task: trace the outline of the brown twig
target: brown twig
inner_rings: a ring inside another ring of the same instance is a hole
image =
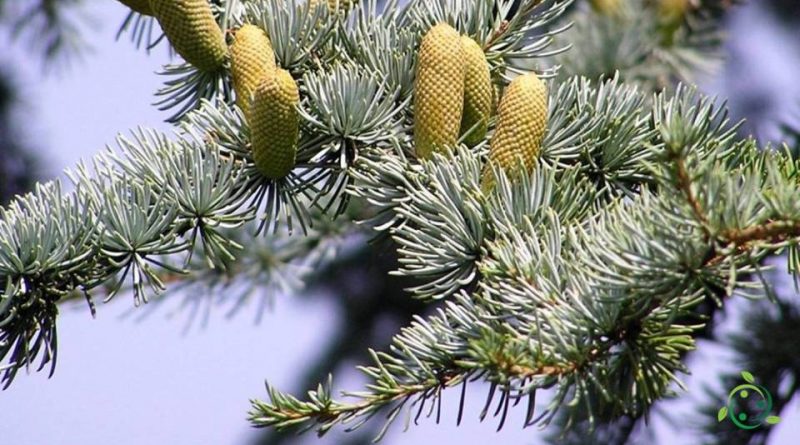
[[[712,234],[709,228],[709,221],[700,203],[692,190],[692,182],[688,172],[683,158],[679,158],[675,160],[677,172],[678,183],[678,187],[682,192],[687,201],[691,207],[694,214],[697,219],[702,225],[708,236]]]

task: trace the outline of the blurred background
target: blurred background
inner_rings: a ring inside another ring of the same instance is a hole
[[[246,420],[250,398],[265,398],[264,378],[284,390],[301,393],[334,372],[336,388],[357,390],[362,382],[353,367],[367,362],[366,349],[385,347],[394,332],[426,308],[401,292],[406,283],[386,275],[395,263],[382,246],[358,243],[322,274],[325,278],[297,295],[264,294],[269,307],[260,315],[256,307],[231,317],[209,304],[194,314],[177,298],[155,310],[134,312],[124,295],[100,307],[94,320],[83,303],[64,305],[59,321],[59,362],[53,379],[40,372],[21,376],[0,397],[0,444],[18,445],[103,444],[368,444],[381,424],[377,421],[352,434],[334,432],[321,441],[314,436],[278,435],[250,428]],[[171,131],[164,121],[168,116],[151,105],[163,79],[155,74],[170,58],[163,44],[147,54],[116,33],[128,10],[114,0],[0,0],[0,201],[32,188],[33,181],[67,177],[61,172],[113,144],[116,134],[141,126]],[[658,402],[647,426],[642,419],[622,419],[608,424],[592,439],[577,434],[558,438],[551,430],[521,429],[524,412],[513,410],[502,432],[492,420],[480,424],[477,418],[485,400],[486,388],[473,383],[467,393],[464,423],[455,428],[459,392],[445,395],[441,426],[426,418],[404,432],[403,422],[396,422],[384,444],[686,443],[800,444],[800,404],[795,396],[800,374],[800,317],[797,291],[781,272],[773,273],[781,304],[735,300],[720,310],[706,308],[712,321],[688,363],[693,375],[684,378],[690,390],[678,400]],[[728,36],[725,61],[718,71],[699,80],[701,90],[727,99],[734,119],[747,118],[740,131],[765,143],[787,140],[796,148],[800,124],[800,3],[795,0],[753,0],[731,9],[722,19]],[[772,428],[746,434],[716,424],[716,410],[743,368],[750,371],[773,392],[783,422]]]

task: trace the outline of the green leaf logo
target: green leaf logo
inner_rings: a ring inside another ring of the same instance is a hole
[[[727,406],[725,406],[721,408],[720,409],[717,416],[718,420],[718,422],[722,422],[727,415],[728,411],[728,410]]]
[[[756,384],[754,376],[749,371],[741,371],[740,375],[746,383],[738,385],[729,392],[727,404],[718,410],[717,416],[718,422],[722,422],[726,417],[739,428],[745,430],[752,430],[764,425],[774,425],[780,423],[781,417],[769,414],[773,406],[772,396],[766,387]]]
[[[779,416],[769,416],[765,419],[768,424],[773,425],[778,424],[780,421],[781,420]]]

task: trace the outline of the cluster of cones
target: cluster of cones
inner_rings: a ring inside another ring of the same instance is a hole
[[[422,159],[430,158],[433,152],[450,149],[460,141],[470,146],[477,145],[485,139],[493,112],[497,112],[497,124],[490,143],[490,157],[482,178],[482,186],[485,190],[494,183],[492,165],[510,172],[522,167],[527,171],[535,166],[547,122],[547,86],[533,73],[519,76],[506,88],[497,106],[498,89],[492,83],[489,65],[482,47],[468,36],[462,36],[449,25],[442,23],[430,28],[421,42],[414,92],[414,136],[417,156]],[[297,108],[300,98],[297,84],[289,72],[278,67],[268,34],[256,25],[246,24],[234,32],[231,44],[227,44],[224,34],[217,24],[207,0],[119,0],[135,11],[156,17],[174,49],[189,63],[204,71],[218,71],[229,58],[237,103],[250,127],[252,152],[257,169],[269,179],[285,178],[295,165],[299,133],[299,116]],[[356,0],[327,0],[329,8],[349,9]],[[311,0],[310,9],[315,8],[321,0]]]
[[[461,35],[448,24],[442,23],[431,28],[423,38],[420,49],[415,89],[414,106],[415,110],[414,133],[417,157],[424,159],[429,158],[433,152],[446,150],[456,145],[459,140],[470,146],[478,144],[486,137],[492,112],[495,88],[491,80],[489,64],[482,48],[471,38]],[[520,166],[529,171],[534,167],[545,131],[548,113],[548,95],[546,86],[534,72],[516,77],[504,91],[497,107],[497,126],[490,142],[490,158],[481,178],[484,191],[494,184],[493,165],[510,173],[518,170]]]
[[[216,23],[208,0],[119,0],[140,14],[155,16],[175,51],[198,70],[212,72],[222,68],[226,60],[230,59],[232,78],[238,104],[250,126],[251,132],[251,148],[256,166],[263,175],[271,179],[280,179],[289,174],[295,164],[299,133],[299,115],[297,109],[299,98],[298,86],[289,72],[277,66],[275,55],[270,41],[265,31],[253,24],[246,24],[233,33],[232,43],[228,46],[223,32]],[[349,9],[355,0],[327,0],[329,8]],[[309,10],[316,8],[321,0],[310,0]]]

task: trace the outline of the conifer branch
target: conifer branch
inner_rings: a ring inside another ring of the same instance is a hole
[[[372,351],[373,364],[360,368],[370,382],[347,403],[334,400],[330,380],[300,400],[268,386],[269,403],[253,399],[250,420],[255,426],[316,428],[321,435],[340,423],[355,429],[387,407],[387,428],[406,407],[416,422],[425,412],[440,419],[442,391],[462,384],[461,420],[467,383],[480,380],[491,385],[481,419],[493,412],[501,429],[511,408],[527,397],[525,425],[548,424],[560,410],[572,419],[580,409],[594,423],[600,400],[607,415],[638,417],[681,385],[685,353],[695,347],[694,336],[705,320],[691,319],[695,306],[724,290],[724,296],[769,294],[760,260],[790,250],[790,273],[800,273],[800,214],[797,161],[786,153],[762,153],[752,140],[739,140],[723,106],[687,87],[649,95],[675,79],[686,79],[720,49],[715,22],[690,13],[676,29],[665,29],[643,2],[621,16],[599,18],[571,1],[452,0],[388,2],[382,11],[375,0],[364,0],[349,10],[297,0],[213,1],[212,29],[226,35],[247,22],[267,33],[286,84],[292,84],[292,167],[287,175],[271,179],[261,174],[253,161],[250,124],[232,103],[230,68],[223,56],[206,72],[188,64],[165,67],[171,78],[161,91],[161,105],[176,110],[177,137],[142,130],[118,141],[120,149],[95,157],[93,172],[83,164],[70,174],[76,192],[63,195],[57,183],[43,185],[0,211],[0,357],[5,385],[38,358],[42,366],[55,361],[57,304],[79,293],[113,295],[130,288],[136,304],[181,285],[225,290],[234,281],[293,288],[314,279],[313,269],[331,259],[341,240],[356,232],[352,220],[362,220],[398,245],[398,274],[418,280],[409,291],[415,298],[443,300],[441,309],[404,327],[386,352]],[[548,78],[546,124],[538,128],[534,170],[515,176],[485,160],[497,123],[489,119],[487,137],[471,149],[456,143],[425,160],[416,157],[414,93],[420,41],[432,26],[445,23],[482,46],[497,90],[517,74],[535,71]],[[537,389],[554,389],[543,413],[535,415]],[[493,189],[479,186],[488,168],[496,180]],[[253,242],[253,232],[269,236]],[[247,302],[247,291],[234,304]]]
[[[659,196],[643,191],[633,204],[613,203],[593,218],[560,228],[559,214],[550,210],[545,224],[506,225],[485,247],[481,264],[482,278],[477,292],[461,293],[437,315],[417,322],[397,336],[390,352],[374,354],[375,365],[362,369],[372,381],[365,392],[345,394],[361,399],[355,404],[317,405],[306,411],[296,410],[298,401],[270,388],[271,403],[255,401],[250,419],[256,426],[315,426],[322,434],[338,423],[359,425],[383,406],[391,405],[387,425],[407,403],[416,410],[427,402],[437,403],[442,390],[473,378],[492,383],[492,395],[498,387],[505,402],[556,384],[557,391],[540,422],[547,423],[558,409],[573,410],[575,405],[564,400],[571,393],[577,402],[600,396],[616,415],[640,415],[655,401],[671,393],[670,385],[680,383],[676,374],[686,371],[680,356],[695,347],[692,334],[703,325],[675,325],[676,317],[691,315],[691,310],[709,295],[708,286],[728,287],[728,296],[755,286],[752,282],[738,282],[737,277],[748,272],[760,273],[752,257],[778,253],[786,244],[800,244],[796,223],[769,220],[727,231],[715,226],[726,209],[701,206],[693,190],[736,192],[730,187],[743,183],[780,196],[794,190],[794,168],[789,160],[765,154],[756,165],[776,174],[769,183],[753,184],[746,178],[759,172],[749,164],[717,167],[734,156],[745,156],[756,147],[732,141],[727,123],[710,101],[684,89],[672,98],[658,97],[653,113],[663,140],[650,146],[654,158],[648,161]],[[537,189],[554,181],[530,181],[519,196],[538,195]],[[714,255],[708,252],[717,240],[708,233],[728,235]],[[709,233],[697,229],[700,218],[712,227]],[[692,133],[690,122],[709,128]],[[469,197],[469,175],[461,192]],[[502,425],[506,410],[501,406],[497,411]],[[702,169],[709,162],[715,162],[716,170]],[[708,186],[720,179],[727,187]],[[654,160],[666,153],[664,165]],[[286,422],[284,410],[293,413]],[[456,156],[476,156],[463,151]],[[592,405],[585,405],[592,419]],[[451,165],[440,160],[432,165]],[[738,249],[724,248],[732,242]]]

